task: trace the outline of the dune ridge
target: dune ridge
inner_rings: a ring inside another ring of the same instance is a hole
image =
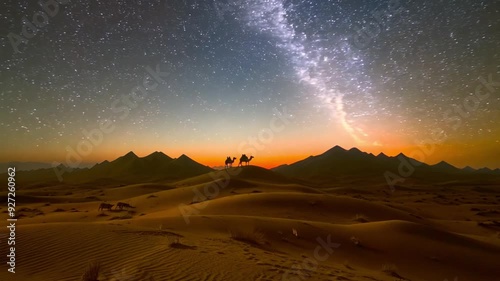
[[[457,278],[461,281],[497,280],[499,275],[498,260],[500,253],[500,190],[495,183],[469,180],[430,184],[416,181],[402,185],[393,192],[385,186],[371,180],[371,174],[360,174],[355,181],[310,182],[256,166],[248,166],[217,171],[211,170],[201,174],[187,172],[181,178],[144,181],[138,180],[81,182],[50,184],[42,182],[17,191],[20,204],[17,209],[17,280],[78,280],[91,262],[101,263],[99,281],[124,280],[342,280],[348,281],[443,280]],[[126,167],[140,158],[131,153],[114,161]],[[166,155],[156,153],[145,158],[152,162],[169,160]],[[188,156],[178,158],[183,165],[198,167]],[[113,204],[111,209],[97,210],[102,202]],[[12,277],[4,271],[0,273],[0,281]],[[7,243],[1,243],[0,251],[7,252]],[[325,259],[319,260],[317,253],[327,254]],[[122,209],[118,208],[118,202],[126,203]],[[340,147],[328,153],[336,155]],[[361,151],[351,151],[363,158]],[[2,207],[2,215],[6,218],[6,210]]]

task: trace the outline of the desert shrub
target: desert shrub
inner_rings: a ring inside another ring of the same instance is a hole
[[[388,273],[396,273],[398,271],[398,267],[395,264],[391,263],[385,263],[387,264],[383,264],[382,269],[383,272]]]
[[[494,221],[489,221],[477,222],[477,225],[480,226],[488,228],[495,227],[500,227],[500,222],[498,221],[496,221],[492,220]]]
[[[231,230],[230,233],[230,237],[235,240],[249,244],[259,246],[266,244],[265,234],[261,232],[254,229],[248,229],[246,230]]]
[[[357,237],[353,236],[352,235],[350,239],[351,241],[351,242],[357,246],[361,246],[361,242]]]
[[[184,244],[180,242],[180,238],[177,236],[173,237],[167,236],[169,241],[169,246],[170,248],[181,249],[188,249],[193,250],[197,248],[196,246],[191,246]]]
[[[183,244],[180,241],[179,237],[175,237],[171,238],[168,238],[169,242],[169,246],[173,248],[179,247],[179,246]]]
[[[365,215],[361,214],[356,214],[353,219],[353,220],[361,223],[365,223],[369,221],[367,217]]]
[[[124,214],[126,215],[119,216],[115,216],[109,219],[112,220],[121,220],[126,219],[130,219],[133,217],[129,214]]]

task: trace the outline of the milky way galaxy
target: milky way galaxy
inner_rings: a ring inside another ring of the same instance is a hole
[[[285,9],[283,1],[256,1],[247,8],[249,25],[256,27],[260,32],[269,33],[276,38],[278,46],[282,48],[290,58],[299,79],[312,87],[312,93],[318,100],[321,106],[325,106],[332,111],[334,119],[341,123],[344,129],[348,131],[357,144],[363,143],[358,134],[363,132],[358,128],[353,127],[347,120],[347,113],[344,109],[344,95],[350,94],[367,101],[366,94],[369,89],[369,80],[360,72],[360,68],[363,64],[363,60],[358,57],[354,58],[346,56],[352,49],[339,37],[333,38],[335,34],[323,35],[314,34],[309,35],[304,32],[297,32],[293,24],[286,18],[289,11]],[[344,84],[344,90],[339,89]]]
[[[359,148],[368,152],[394,155],[400,152],[412,153],[424,142],[437,148],[423,160],[429,163],[445,160],[458,166],[500,167],[500,111],[500,55],[500,11],[497,1],[450,1],[362,0],[358,1],[240,0],[231,1],[215,0],[87,1],[63,2],[51,10],[34,2],[8,0],[0,13],[1,44],[0,105],[0,131],[3,135],[1,161],[65,161],[69,151],[77,151],[82,141],[90,141],[92,132],[101,132],[102,136],[84,155],[83,163],[92,163],[114,158],[131,150],[142,156],[158,150],[175,157],[184,153],[208,165],[219,165],[221,158],[251,151],[256,154],[255,164],[270,167],[320,153],[335,145]],[[261,139],[273,118],[286,116],[290,120],[282,130],[274,131],[271,139]],[[150,83],[160,82],[137,98],[138,88],[145,80]],[[155,80],[151,75],[156,69],[164,76]],[[28,25],[34,26],[37,31],[27,37]],[[105,132],[99,128],[104,123],[112,128]],[[443,136],[438,140],[433,136],[437,132]],[[475,90],[483,86],[482,96]]]

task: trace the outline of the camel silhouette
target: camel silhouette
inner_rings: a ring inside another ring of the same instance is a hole
[[[243,166],[243,162],[244,164],[245,162],[248,167],[250,161],[255,157],[251,156],[250,157],[249,159],[246,155],[247,154],[242,154],[241,158],[240,156],[240,161],[238,166]]]
[[[232,167],[232,165],[237,158],[235,157],[232,158],[232,159],[228,156],[225,162],[225,168],[226,168]]]

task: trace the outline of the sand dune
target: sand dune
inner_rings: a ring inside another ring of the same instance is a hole
[[[19,201],[16,253],[17,257],[17,272],[14,280],[78,280],[91,261],[101,263],[100,280],[376,280],[383,281],[406,280],[453,280],[468,281],[499,280],[498,258],[500,254],[500,228],[495,222],[500,220],[499,200],[500,190],[493,186],[433,188],[426,185],[413,185],[389,194],[378,185],[346,185],[321,188],[281,176],[271,171],[252,166],[243,168],[237,175],[224,176],[217,171],[177,181],[103,186],[74,185],[71,194],[59,195],[60,187],[20,190]],[[135,208],[99,211],[98,206],[103,201],[111,203],[126,202]],[[0,280],[13,280],[9,272],[1,271]],[[318,239],[331,242],[329,249],[322,247]],[[315,253],[318,246],[325,259],[319,260]],[[0,251],[7,252],[7,243],[1,243]]]

